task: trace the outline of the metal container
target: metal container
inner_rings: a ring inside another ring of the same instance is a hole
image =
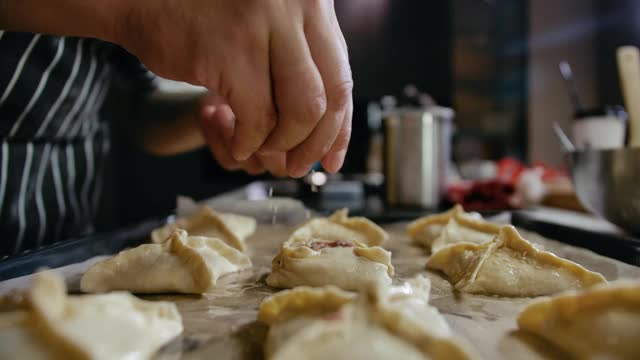
[[[604,218],[635,236],[640,236],[640,187],[638,183],[640,176],[640,148],[624,148],[615,150],[591,150],[570,152],[567,156],[576,192],[583,205],[596,214]]]
[[[386,196],[387,202],[392,205],[405,205],[432,208],[438,207],[444,193],[451,155],[451,141],[454,113],[452,109],[436,106],[432,106],[425,109],[415,108],[399,108],[388,114],[384,119],[385,135],[385,164],[384,168]]]

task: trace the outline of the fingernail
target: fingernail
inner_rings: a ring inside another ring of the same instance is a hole
[[[216,111],[216,107],[213,105],[206,105],[208,106],[203,106],[202,111],[202,115],[205,117],[211,117]]]
[[[246,160],[253,154],[249,153],[240,151],[242,150],[233,149],[232,151],[232,155],[235,160],[239,162],[245,161]]]
[[[311,166],[307,165],[304,165],[300,166],[294,167],[288,171],[289,176],[295,178],[300,178],[306,175],[311,170]]]
[[[328,154],[326,160],[327,165],[327,169],[324,169],[331,173],[335,173],[339,171],[342,167],[343,166],[346,154],[346,150],[342,150],[334,153]]]

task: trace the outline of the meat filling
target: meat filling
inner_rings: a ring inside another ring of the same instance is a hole
[[[355,246],[351,243],[343,241],[315,241],[310,244],[309,245],[310,248],[316,251],[326,248],[347,247],[353,247]]]

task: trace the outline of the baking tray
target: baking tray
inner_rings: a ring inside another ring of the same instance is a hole
[[[526,211],[516,211],[511,214],[511,221],[513,225],[529,230],[533,231],[549,238],[560,239],[567,244],[584,248],[589,249],[599,254],[622,261],[631,265],[640,266],[640,239],[621,233],[602,232],[587,230],[574,226],[560,224],[538,219],[534,216],[528,215]]]
[[[156,355],[157,359],[262,359],[262,346],[267,330],[266,326],[256,320],[257,309],[263,299],[277,290],[267,287],[264,280],[270,269],[271,261],[282,241],[286,239],[293,227],[289,225],[264,224],[259,224],[256,234],[248,239],[249,254],[254,264],[252,269],[221,278],[216,288],[201,296],[169,295],[144,296],[145,299],[171,301],[176,304],[183,318],[184,332],[182,336],[165,347]],[[441,311],[457,335],[466,340],[480,359],[521,359],[563,358],[561,354],[551,353],[548,347],[525,335],[517,332],[515,320],[517,315],[530,299],[516,299],[466,295],[455,292],[447,281],[440,275],[425,269],[427,255],[423,249],[412,245],[405,232],[406,223],[384,224],[391,237],[383,246],[393,253],[392,261],[397,273],[393,282],[398,283],[417,274],[423,274],[432,280],[431,303]],[[602,256],[590,251],[548,239],[534,233],[522,232],[525,236],[536,245],[601,273],[610,280],[626,277],[640,278],[640,268]],[[100,257],[54,270],[66,278],[71,291],[77,291],[80,276],[90,265],[98,261]],[[15,288],[24,288],[28,286],[30,276],[0,282],[0,293]]]
[[[136,246],[148,241],[149,234],[152,230],[165,224],[173,218],[173,216],[149,220],[110,232],[85,236],[49,245],[36,250],[26,251],[17,255],[4,258],[0,260],[0,281],[30,274],[41,268],[56,268],[71,264],[78,263],[96,256],[116,253],[128,247]]]

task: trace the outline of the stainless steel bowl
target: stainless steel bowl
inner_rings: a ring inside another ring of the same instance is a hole
[[[574,186],[578,197],[585,207],[595,214],[606,219],[631,234],[640,236],[640,148],[626,148],[613,150],[589,150],[572,152],[567,154],[567,159],[570,166]]]

